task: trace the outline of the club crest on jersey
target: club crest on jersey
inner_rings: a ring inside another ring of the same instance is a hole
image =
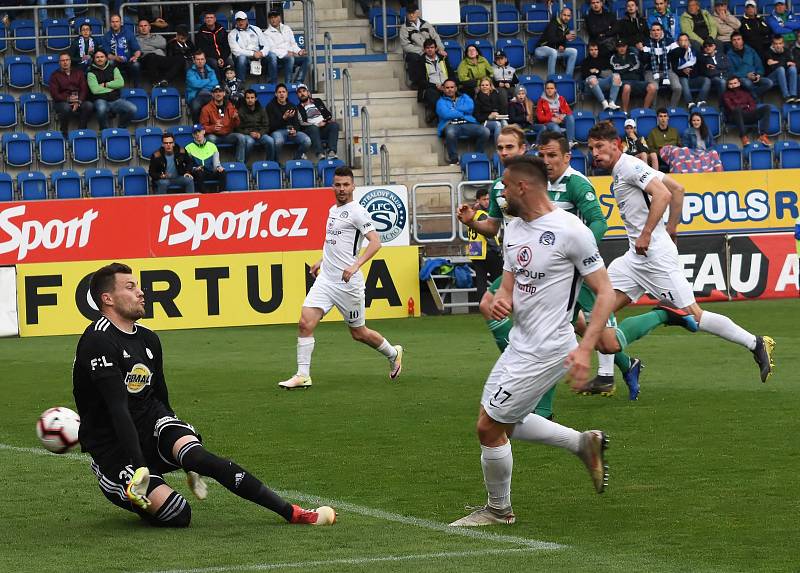
[[[555,234],[550,231],[546,231],[539,237],[539,243],[545,245],[552,246],[555,242]]]
[[[531,249],[527,246],[523,246],[517,254],[517,260],[518,264],[522,267],[526,267],[530,263],[532,259],[532,253]]]
[[[339,216],[340,218],[347,219],[349,216],[349,212],[347,211],[342,211]]]
[[[135,394],[141,392],[151,381],[152,373],[146,365],[137,362],[126,375],[124,381],[125,384],[129,393]]]

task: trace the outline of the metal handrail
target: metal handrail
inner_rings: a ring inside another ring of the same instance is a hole
[[[361,119],[361,139],[362,161],[362,165],[364,176],[364,185],[372,185],[372,166],[370,154],[370,148],[371,144],[370,139],[370,126],[369,113],[366,106],[362,106],[360,109]]]
[[[414,241],[421,244],[428,243],[449,243],[456,239],[456,230],[455,187],[449,182],[433,182],[429,183],[420,183],[416,184],[412,187],[410,200],[411,204],[412,218],[411,230]],[[435,188],[438,187],[447,187],[450,191],[450,208],[448,213],[425,213],[421,214],[417,213],[417,191],[421,188]],[[451,231],[449,236],[443,238],[429,239],[420,239],[416,222],[420,220],[431,219],[436,218],[449,218]]]
[[[352,103],[352,83],[350,72],[348,68],[344,68],[342,74],[343,79],[344,131],[346,161],[347,165],[353,166],[355,155],[355,151],[353,137],[353,120],[351,111]]]
[[[325,81],[325,99],[327,103],[333,119],[337,118],[334,91],[334,85],[332,76],[333,72],[332,37],[330,32],[324,32],[324,59]]]
[[[380,155],[381,179],[381,185],[387,185],[391,184],[389,156],[389,152],[387,147],[384,143],[379,147]]]

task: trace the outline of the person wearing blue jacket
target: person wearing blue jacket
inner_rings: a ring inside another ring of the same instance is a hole
[[[761,58],[753,48],[745,44],[741,33],[737,31],[731,35],[731,46],[728,52],[728,58],[730,65],[729,76],[737,76],[740,80],[743,87],[752,93],[756,97],[760,97],[775,85],[770,79],[764,76],[765,71]]]
[[[206,65],[206,57],[203,52],[199,51],[193,55],[193,65],[186,71],[186,101],[190,108],[193,123],[198,123],[201,108],[212,100],[212,96],[211,92],[214,86],[220,83],[218,80],[214,71],[210,66]]]
[[[654,8],[650,13],[647,19],[647,27],[649,31],[652,27],[652,23],[660,23],[664,32],[664,41],[668,45],[677,40],[681,32],[680,22],[679,19],[672,11],[667,0],[654,0]]]
[[[109,20],[109,29],[103,36],[104,47],[108,54],[109,61],[119,68],[125,78],[133,83],[133,87],[139,87],[141,71],[139,59],[142,55],[140,47],[134,33],[124,29],[121,18],[118,14],[113,14]]]
[[[772,13],[766,17],[766,21],[771,30],[774,35],[782,35],[787,44],[791,44],[795,42],[797,36],[796,32],[800,27],[800,20],[795,19],[795,15],[789,11],[786,6],[785,0],[775,0]]]
[[[713,138],[708,127],[705,123],[702,116],[699,112],[693,112],[690,116],[688,128],[683,133],[681,137],[681,146],[695,150],[708,151],[714,144]]]
[[[484,126],[479,124],[473,115],[474,107],[474,101],[466,94],[457,95],[456,81],[449,79],[443,83],[443,94],[438,101],[436,107],[436,113],[439,119],[438,130],[439,137],[445,137],[445,144],[448,157],[448,164],[453,165],[458,164],[457,144],[459,139],[464,138],[474,142],[476,152],[483,152],[486,144],[490,137],[490,131]]]

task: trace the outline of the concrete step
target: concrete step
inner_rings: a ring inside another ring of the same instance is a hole
[[[420,117],[415,115],[406,114],[398,115],[383,115],[373,114],[372,106],[368,106],[370,117],[370,129],[373,135],[378,130],[387,130],[402,129],[410,127],[416,127],[420,125]],[[354,118],[353,126],[356,133],[361,132],[361,115],[357,118]]]
[[[351,87],[354,93],[368,92],[376,92],[383,89],[394,90],[398,90],[400,87],[401,78],[393,77],[386,77],[382,75],[372,79],[354,79],[351,83]]]

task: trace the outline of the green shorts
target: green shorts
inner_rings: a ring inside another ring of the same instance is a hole
[[[502,281],[503,275],[501,272],[501,275],[496,278],[487,289],[488,293],[495,294],[498,289]]]

